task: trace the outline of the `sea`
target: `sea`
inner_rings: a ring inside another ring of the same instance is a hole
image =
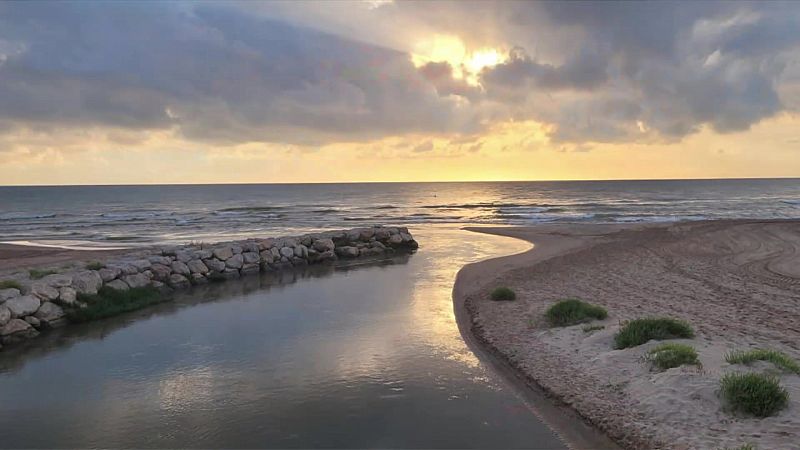
[[[651,180],[605,181],[394,183],[182,185],[54,186],[0,187],[0,241],[32,245],[48,245],[77,248],[115,248],[170,243],[205,242],[237,239],[252,236],[279,235],[380,224],[416,226],[429,225],[527,225],[545,223],[606,223],[663,222],[734,218],[800,218],[800,179],[725,179],[721,180]]]

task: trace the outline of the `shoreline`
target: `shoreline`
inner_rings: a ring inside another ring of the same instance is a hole
[[[798,347],[791,344],[792,335],[781,339],[781,333],[800,333],[793,323],[800,320],[790,299],[800,291],[795,263],[800,242],[800,220],[729,220],[650,224],[612,225],[542,225],[530,227],[497,227],[465,228],[470,231],[513,237],[534,244],[527,252],[470,264],[460,269],[452,292],[458,326],[469,346],[506,378],[516,379],[522,395],[550,399],[539,404],[555,418],[549,422],[579,449],[585,437],[570,434],[576,422],[589,424],[625,448],[721,448],[752,443],[762,448],[791,447],[791,428],[799,422],[800,376],[780,375],[790,394],[790,407],[775,417],[759,419],[728,416],[713,393],[719,375],[733,371],[765,369],[759,363],[751,367],[727,365],[722,356],[726,350],[758,346],[776,348],[798,359]],[[673,314],[695,324],[699,336],[685,342],[696,346],[704,366],[702,375],[683,367],[653,374],[639,359],[652,342],[633,350],[611,350],[612,336],[620,321],[643,316]],[[550,330],[540,319],[545,308],[559,297],[579,297],[607,308],[611,317],[601,322],[606,330],[589,333],[581,332],[581,325]],[[708,280],[715,281],[719,276],[732,285],[719,289],[723,295],[737,286],[747,294],[764,298],[757,307],[731,299],[729,305],[714,298],[708,300],[716,308],[728,308],[735,313],[718,321],[703,317],[701,301],[714,290],[698,291]],[[783,328],[760,334],[750,321],[761,321],[759,309],[783,308],[774,320],[791,319]],[[492,302],[487,298],[491,288],[505,284],[519,293],[515,302]],[[657,299],[662,268],[671,274],[674,290]],[[757,317],[737,319],[737,308],[746,307]],[[569,408],[574,422],[566,424],[558,409]],[[782,296],[770,303],[769,295]],[[737,276],[723,277],[729,270]],[[647,292],[635,297],[637,290]]]

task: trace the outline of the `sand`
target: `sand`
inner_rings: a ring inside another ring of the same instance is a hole
[[[776,372],[768,362],[749,366],[726,364],[723,354],[732,349],[769,348],[780,350],[800,361],[800,221],[707,221],[647,226],[551,225],[525,228],[484,228],[472,230],[510,236],[531,241],[535,247],[526,253],[465,266],[457,277],[454,293],[459,324],[475,341],[532,384],[575,410],[581,416],[627,448],[711,449],[753,444],[760,449],[800,449],[800,376],[777,372],[790,395],[790,405],[776,416],[760,419],[730,413],[717,394],[720,376],[733,371]],[[703,369],[686,366],[656,373],[642,358],[653,342],[628,350],[612,350],[612,341],[620,321],[653,315],[676,317],[692,323],[698,337],[680,341],[697,347]],[[549,328],[542,318],[543,311],[556,300],[575,296],[607,308],[610,315],[603,330],[585,333],[580,325],[557,329]],[[519,295],[515,302],[492,302],[488,292],[497,285],[511,286]]]
[[[119,254],[131,251],[126,249],[108,250],[101,249],[95,250],[76,250],[57,247],[48,247],[8,244],[0,244],[0,273],[7,273],[32,268],[42,269],[47,268],[53,268],[104,259]]]

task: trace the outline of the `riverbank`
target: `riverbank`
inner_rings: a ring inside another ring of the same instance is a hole
[[[11,270],[0,271],[0,345],[7,345],[38,336],[40,331],[60,326],[70,321],[90,320],[126,312],[163,301],[165,293],[213,281],[224,281],[262,272],[279,271],[358,258],[379,258],[400,251],[413,251],[419,246],[405,227],[372,227],[275,238],[259,238],[237,241],[94,252],[53,248],[6,246],[0,249],[0,257]]]
[[[796,444],[796,430],[800,425],[800,375],[776,373],[789,395],[789,406],[775,416],[759,419],[730,413],[717,395],[720,377],[729,372],[776,372],[770,364],[761,362],[748,366],[726,363],[725,354],[732,350],[766,348],[777,350],[800,360],[800,315],[797,308],[800,294],[800,221],[742,221],[710,221],[657,225],[548,225],[520,228],[478,228],[473,230],[531,241],[536,247],[525,253],[465,266],[457,277],[454,293],[458,323],[486,350],[530,384],[574,409],[581,416],[627,448],[734,448],[749,442],[760,448],[790,448]],[[696,338],[679,340],[696,348],[703,368],[684,366],[656,372],[642,358],[655,342],[624,350],[613,350],[613,337],[622,321],[649,316],[668,316],[688,321],[696,330]],[[585,332],[582,325],[551,329],[542,317],[546,308],[560,299],[576,297],[607,308],[610,317],[592,324],[603,328]],[[507,285],[517,292],[516,302],[493,302],[488,298],[492,287]]]

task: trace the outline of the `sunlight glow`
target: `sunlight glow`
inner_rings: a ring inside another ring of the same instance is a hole
[[[432,38],[420,41],[414,46],[414,50],[411,54],[412,63],[417,67],[433,62],[448,62],[453,70],[453,77],[463,80],[473,85],[479,85],[478,76],[481,70],[487,67],[492,67],[505,61],[507,57],[502,51],[492,48],[482,48],[470,51],[461,39],[456,36],[448,35],[436,35]]]

